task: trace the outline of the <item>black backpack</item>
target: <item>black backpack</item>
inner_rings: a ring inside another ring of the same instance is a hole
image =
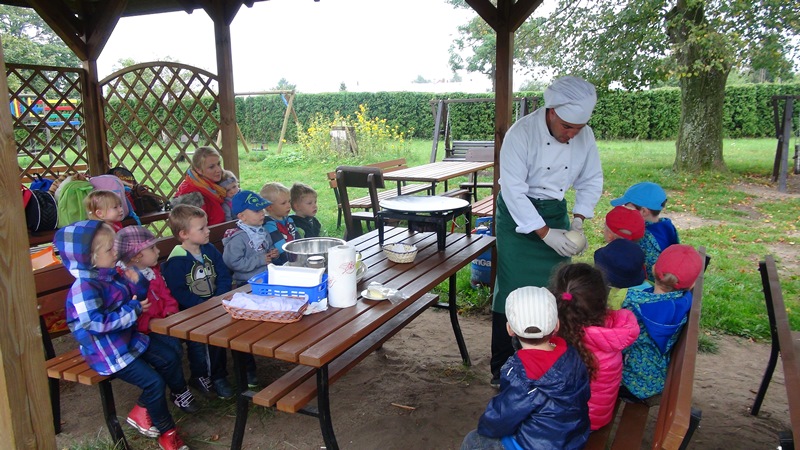
[[[31,196],[25,207],[25,213],[27,226],[30,231],[36,232],[53,230],[57,228],[58,220],[58,215],[56,201],[54,197],[47,191],[41,190],[30,190]]]

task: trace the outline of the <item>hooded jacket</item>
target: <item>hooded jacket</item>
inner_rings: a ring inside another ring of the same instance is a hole
[[[691,292],[682,290],[659,294],[653,293],[653,287],[642,291],[629,290],[622,307],[635,313],[640,330],[639,336],[633,344],[623,351],[624,361],[622,382],[624,386],[639,399],[645,399],[661,393],[664,387],[672,347],[677,340],[691,308],[692,296]]]
[[[228,231],[222,241],[224,246],[223,255],[223,259],[228,268],[233,272],[232,276],[239,286],[247,283],[249,279],[267,270],[266,254],[272,247],[272,241],[269,234],[265,234],[265,241],[256,249],[247,232],[241,229],[233,229]]]
[[[149,288],[147,294],[150,304],[148,310],[140,315],[137,321],[137,329],[142,333],[149,334],[150,330],[149,325],[151,319],[156,318],[164,318],[179,311],[179,306],[176,300],[167,286],[160,269],[158,265],[140,271],[140,274],[145,276],[149,281]]]
[[[680,243],[677,230],[669,218],[661,218],[656,222],[650,223],[646,223],[646,229],[653,235],[662,251],[671,245]]]
[[[590,433],[587,403],[590,397],[589,380],[585,366],[576,350],[559,337],[553,337],[550,342],[567,348],[550,368],[538,379],[529,378],[526,369],[536,372],[535,362],[525,355],[526,350],[520,350],[510,357],[501,370],[501,388],[499,393],[491,399],[484,413],[479,420],[477,431],[484,436],[501,439],[506,449],[579,449],[584,447]]]
[[[80,346],[80,351],[89,366],[102,375],[111,375],[123,369],[147,349],[150,339],[136,330],[137,319],[141,312],[141,303],[132,297],[143,298],[147,295],[148,281],[142,276],[136,284],[117,272],[116,268],[94,268],[91,262],[92,239],[102,222],[93,220],[75,222],[58,230],[53,241],[59,251],[63,264],[76,279],[67,295],[65,306],[67,325]]]
[[[202,261],[198,261],[195,257],[179,245],[175,247],[161,267],[166,284],[182,310],[186,309],[201,303],[214,296],[223,294],[231,290],[231,275],[223,260],[222,255],[211,243],[200,246]]]
[[[609,310],[606,319],[604,326],[590,326],[585,328],[583,341],[585,346],[593,353],[597,364],[597,370],[594,378],[591,382],[591,397],[589,401],[589,416],[592,430],[596,430],[608,424],[612,419],[619,388],[622,377],[623,363],[622,350],[633,343],[639,335],[639,326],[635,316],[630,310]]]

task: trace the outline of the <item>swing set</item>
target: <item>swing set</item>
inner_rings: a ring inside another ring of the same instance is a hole
[[[779,192],[786,192],[787,188],[788,157],[790,140],[792,136],[794,108],[794,104],[795,100],[800,100],[800,96],[777,95],[772,97],[772,101],[776,134],[778,141],[773,168],[772,179],[773,182],[778,182],[778,188]],[[795,175],[800,174],[800,125],[795,130],[795,134],[796,142],[794,148],[794,158],[793,171]],[[780,105],[783,100],[783,113],[781,116]]]
[[[246,96],[269,95],[279,95],[286,108],[282,125],[280,136],[278,143],[277,154],[281,153],[290,115],[293,116],[296,125],[299,129],[301,126],[294,107],[294,100],[296,95],[295,90],[291,90],[272,90],[256,92],[247,92],[233,94],[236,96]],[[245,140],[237,124],[237,128],[240,139],[245,142]],[[245,147],[248,152],[247,148],[247,144],[245,143]]]

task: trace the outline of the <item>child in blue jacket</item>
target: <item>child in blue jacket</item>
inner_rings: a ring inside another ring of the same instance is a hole
[[[137,318],[150,307],[147,297],[149,282],[130,268],[122,275],[116,269],[117,258],[114,249],[114,231],[110,225],[96,220],[86,220],[71,224],[58,230],[53,241],[66,268],[76,278],[67,295],[65,306],[68,327],[79,344],[80,352],[89,366],[101,375],[110,375],[141,388],[142,392],[126,421],[147,437],[158,437],[160,448],[172,450],[188,450],[177,433],[177,428],[167,406],[165,390],[168,385],[173,392],[185,389],[180,359],[172,357],[173,353],[163,351],[166,347],[151,345],[147,336],[137,332]]]
[[[698,252],[692,246],[676,244],[669,247],[661,253],[653,268],[655,286],[644,290],[628,290],[626,297],[622,304],[623,308],[631,310],[636,317],[640,328],[640,335],[634,343],[623,351],[624,360],[622,386],[620,390],[620,396],[633,401],[644,401],[663,392],[670,356],[670,351],[677,340],[683,325],[686,323],[692,302],[691,290],[703,268],[704,262]]]
[[[264,226],[266,231],[270,236],[274,247],[278,250],[279,256],[272,260],[272,264],[278,265],[282,265],[288,262],[288,257],[283,250],[283,246],[287,243],[300,238],[297,228],[290,214],[291,210],[290,195],[290,190],[280,183],[275,182],[265,184],[260,191],[260,195],[265,199],[271,203],[266,209],[267,215],[265,219]]]
[[[541,287],[522,287],[510,293],[506,301],[507,331],[512,337],[517,336],[521,347],[501,368],[500,392],[492,399],[479,420],[478,427],[466,436],[461,446],[462,450],[505,449],[509,450],[564,449],[581,449],[586,445],[590,431],[588,401],[590,397],[590,387],[587,369],[577,351],[562,338],[555,336],[559,326],[556,299],[550,291]]]
[[[207,223],[207,214],[196,206],[178,205],[171,210],[168,220],[172,233],[182,243],[173,249],[168,258],[162,265],[162,273],[169,289],[177,301],[181,311],[204,302],[214,296],[220,295],[231,290],[232,277],[223,260],[222,254],[209,241],[210,232]],[[227,379],[227,362],[226,349],[186,340],[191,377],[189,383],[193,387],[204,394],[210,393],[212,386],[218,397],[225,399],[233,398],[235,392]]]

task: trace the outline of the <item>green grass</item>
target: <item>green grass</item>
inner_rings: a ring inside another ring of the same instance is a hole
[[[705,246],[713,259],[706,275],[702,324],[705,329],[763,340],[770,335],[756,262],[770,252],[776,255],[781,272],[783,289],[793,327],[800,328],[800,317],[797,299],[800,292],[800,276],[795,248],[800,242],[797,224],[800,220],[800,198],[762,198],[734,189],[739,182],[763,185],[768,191],[778,191],[769,183],[776,142],[771,139],[741,139],[724,141],[724,154],[729,171],[722,173],[676,174],[671,169],[675,153],[674,141],[602,141],[598,143],[604,170],[604,192],[595,212],[597,218],[586,225],[591,250],[575,260],[591,262],[591,252],[602,245],[602,218],[610,208],[609,201],[621,195],[630,184],[646,180],[658,183],[668,191],[669,201],[663,215],[686,213],[704,220],[697,228],[679,230],[682,242],[696,246]],[[432,143],[427,140],[415,140],[410,143],[408,151],[368,158],[307,159],[295,145],[285,145],[281,154],[270,151],[246,153],[240,149],[240,171],[242,188],[258,191],[267,181],[278,181],[289,186],[295,181],[303,181],[318,191],[319,217],[325,235],[340,237],[344,232],[336,227],[336,203],[325,174],[341,164],[363,164],[405,156],[410,166],[428,163]],[[459,272],[457,285],[459,305],[465,311],[484,309],[490,299],[488,290],[473,290],[469,284],[469,267]],[[780,245],[786,258],[784,266],[774,245]],[[440,294],[447,294],[447,283],[436,288]],[[574,194],[569,193],[568,199],[572,205]],[[450,186],[455,186],[460,180],[452,180]]]

